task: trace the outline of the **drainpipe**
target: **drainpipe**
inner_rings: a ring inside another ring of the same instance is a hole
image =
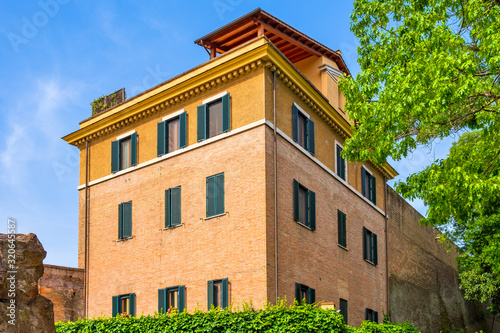
[[[88,202],[88,174],[89,152],[89,143],[86,139],[86,155],[85,159],[86,163],[85,168],[85,222],[84,220],[85,228],[84,239],[85,243],[84,248],[84,261],[85,259],[84,266],[84,317],[87,317],[88,313],[88,246]]]
[[[385,198],[384,202],[385,222],[385,243],[386,265],[386,310],[388,315],[390,316],[389,310],[390,309],[389,292],[389,266],[388,245],[388,214],[387,210],[388,190],[387,180],[385,176],[384,179]],[[388,318],[391,319],[390,317]]]
[[[277,121],[276,98],[276,70],[273,73],[273,106],[274,118],[273,122],[274,141],[274,157],[273,155],[274,163],[274,226],[275,236],[274,240],[275,246],[275,280],[276,302],[277,305],[278,301],[278,240],[278,191],[277,164]]]

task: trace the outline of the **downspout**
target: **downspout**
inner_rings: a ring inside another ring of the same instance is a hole
[[[88,313],[88,184],[88,169],[89,157],[88,159],[89,151],[89,143],[86,139],[86,153],[85,176],[85,223],[84,221],[85,227],[85,235],[84,258],[85,262],[84,265],[84,318],[86,318]]]
[[[384,177],[385,200],[384,201],[385,223],[385,244],[386,266],[386,310],[390,320],[390,314],[389,287],[389,267],[388,246],[388,214],[387,209],[388,191],[388,187],[386,177]]]
[[[275,236],[274,240],[275,248],[275,280],[276,302],[277,305],[278,301],[278,240],[278,201],[277,166],[277,123],[276,100],[276,71],[273,71],[273,109],[274,117],[273,121],[274,143],[274,152],[273,156],[274,170],[274,226]]]

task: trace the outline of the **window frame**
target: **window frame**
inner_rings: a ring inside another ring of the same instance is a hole
[[[363,226],[363,258],[368,262],[374,265],[378,265],[378,244],[377,234],[376,234],[370,230]]]
[[[115,316],[124,314],[124,312],[122,312],[122,300],[124,299],[128,299],[128,306],[129,310],[128,315],[133,316],[135,316],[136,311],[135,306],[136,305],[135,298],[135,293],[130,293],[128,294],[123,294],[115,296],[112,297],[112,317],[116,317]]]
[[[296,299],[299,304],[302,304],[304,298],[298,299],[304,291],[306,294],[306,304],[311,304],[315,303],[315,289],[312,288],[306,285],[295,282],[295,301]]]
[[[374,173],[363,164],[361,169],[362,175],[361,174],[362,180],[362,195],[372,203],[376,206],[376,177],[372,174]]]
[[[169,154],[176,151],[186,147],[187,145],[187,112],[183,109],[172,113],[163,117],[161,122],[157,122],[157,155],[158,157]],[[177,148],[171,151],[169,149],[169,131],[168,126],[170,122],[175,120],[179,121],[178,122],[178,141]]]
[[[300,183],[295,179],[293,179],[293,216],[295,221],[301,225],[313,231],[317,230],[316,229],[316,196],[315,192],[309,189]],[[300,208],[301,204],[300,199],[300,189],[304,189],[306,192],[305,201],[306,211],[306,219],[305,223],[300,220]]]
[[[116,137],[116,139],[111,142],[111,172],[114,173],[131,168],[137,164],[137,150],[139,139],[136,129],[133,130]],[[123,142],[130,140],[130,165],[122,167],[122,158],[121,154],[122,146]]]
[[[216,305],[222,309],[228,308],[229,302],[228,304],[229,296],[229,285],[228,278],[221,279],[211,280],[207,282],[207,299],[208,311],[214,306],[215,307],[213,295],[214,293],[214,285],[220,283],[221,286],[220,291],[220,301],[221,305]]]
[[[308,113],[305,112],[295,101],[292,105],[292,118],[293,138],[294,142],[312,155],[315,155],[315,127],[314,123]],[[299,121],[299,114],[305,118],[304,127],[304,145],[300,144],[298,129]]]
[[[231,97],[229,92],[225,91],[218,94],[203,100],[202,104],[197,107],[197,141],[200,142],[205,140],[214,138],[231,130]],[[222,132],[213,136],[209,136],[210,129],[209,114],[209,106],[219,101],[221,101],[222,115],[221,119],[222,123],[221,126]]]
[[[177,286],[164,288],[158,290],[158,313],[164,314],[170,311],[174,308],[178,310],[179,314],[185,310],[185,285],[179,285]],[[169,292],[177,292],[177,307],[171,307],[170,304]]]
[[[371,321],[377,323],[378,323],[378,311],[373,310],[369,308],[365,308],[365,320]]]
[[[341,152],[344,148],[345,147],[336,140],[335,141],[335,173],[343,180],[347,182],[347,174],[348,170],[347,165],[347,161],[340,156],[341,159],[344,163],[343,176],[340,169],[341,167],[339,159],[339,155],[338,150],[340,148]]]
[[[223,172],[218,174],[206,177],[206,218],[210,218],[221,215],[225,214],[225,173]],[[213,201],[213,207],[214,211],[213,214],[209,214],[210,203],[209,190],[209,179],[214,179],[214,186],[212,195]],[[219,177],[222,177],[222,199],[219,198]],[[219,200],[222,200],[222,207],[221,211],[218,210],[219,206]]]

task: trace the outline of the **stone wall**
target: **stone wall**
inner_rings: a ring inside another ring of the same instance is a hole
[[[453,328],[466,328],[466,332],[490,331],[491,320],[486,320],[484,313],[484,307],[480,304],[464,300],[463,294],[459,289],[459,282],[457,268],[455,261],[457,255],[456,248],[447,251],[446,245],[440,243],[436,238],[439,232],[431,227],[421,226],[419,222],[421,215],[402,198],[389,187],[388,192],[387,210],[389,218],[388,223],[389,283],[390,317],[392,321],[402,322],[408,321],[415,325],[423,332],[448,332]],[[495,331],[500,333],[500,323],[495,323]]]
[[[51,300],[54,305],[54,319],[56,322],[61,321],[75,321],[79,318],[82,318],[84,314],[84,270],[76,268],[64,267],[52,265],[44,265],[44,273],[42,277],[39,281],[39,286],[40,294]]]

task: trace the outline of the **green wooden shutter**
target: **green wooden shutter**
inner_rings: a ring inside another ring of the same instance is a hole
[[[166,290],[164,289],[159,289],[158,292],[158,313],[162,314],[165,313],[166,313]]]
[[[341,167],[342,179],[346,180],[346,172],[347,162],[345,160],[342,156],[340,156],[341,160]],[[341,150],[342,152],[342,149]]]
[[[185,308],[185,286],[179,286],[178,291],[178,309],[179,313],[183,312]]]
[[[369,313],[369,309],[367,308],[365,308],[365,320],[371,320],[370,316],[371,317]]]
[[[347,325],[348,323],[348,303],[346,300],[340,299],[340,312],[343,316],[344,317],[344,321]]]
[[[123,237],[123,204],[119,204],[118,207],[118,239],[122,239]]]
[[[292,123],[293,129],[293,140],[296,142],[298,142],[298,109],[294,103],[292,106],[292,119],[293,125]],[[276,124],[275,125],[276,127]]]
[[[339,211],[338,212],[338,243],[343,246],[346,247],[346,216],[343,212]]]
[[[372,234],[373,242],[373,263],[376,265],[378,265],[378,249],[377,240],[377,236],[376,234]]]
[[[119,297],[117,296],[113,296],[112,299],[112,317],[114,317],[118,315],[119,311]]]
[[[295,220],[298,221],[299,221],[299,184],[294,178],[293,183],[293,215]]]
[[[224,309],[228,307],[228,278],[224,278],[223,280],[222,278],[222,308]]]
[[[340,146],[337,145],[336,148],[336,153],[337,165],[336,172],[337,170],[337,175],[341,178],[343,178],[341,172],[341,150]]]
[[[165,154],[166,152],[166,123],[167,122],[164,121],[157,123],[157,156],[161,156]]]
[[[188,113],[184,112],[179,115],[179,148],[183,148],[186,147],[187,143],[187,114]]]
[[[363,257],[364,259],[368,259],[368,251],[369,249],[367,247],[367,230],[364,226],[363,228],[363,238],[362,236],[363,242]]]
[[[302,303],[301,294],[301,284],[297,283],[295,283],[295,298],[300,305]]]
[[[362,195],[366,197],[368,197],[368,192],[367,194],[365,189],[366,187],[366,172],[364,167],[363,166],[361,170],[362,176]]]
[[[370,198],[374,205],[375,203],[376,205],[376,178],[372,175],[370,178],[370,182],[371,198]]]
[[[228,93],[222,97],[222,123],[223,133],[229,131],[230,129],[230,94]]]
[[[165,191],[165,228],[167,228],[171,226],[171,189],[169,189]]]
[[[207,217],[209,217],[215,215],[215,179],[216,181],[215,176],[210,176],[212,177],[207,177],[206,182],[206,197],[207,213]]]
[[[307,150],[313,155],[315,155],[315,132],[314,123],[312,120],[308,119],[307,124],[308,124],[307,133],[307,142],[306,140]]]
[[[205,140],[207,135],[206,130],[207,129],[206,118],[207,104],[203,104],[197,107],[197,141],[199,142]]]
[[[122,214],[123,220],[123,235],[122,233],[123,238],[127,238],[132,237],[132,201],[122,203],[123,207],[123,216]]]
[[[224,193],[224,174],[223,174],[216,176],[216,194],[215,192],[216,198],[216,210],[215,214],[223,214],[224,212],[224,206],[225,202]]]
[[[208,301],[208,310],[210,310],[210,309],[213,304],[213,281],[208,281],[207,299]]]
[[[170,190],[171,195],[170,198],[171,216],[170,225],[172,226],[181,224],[181,187],[175,187]]]
[[[342,234],[343,238],[342,239],[344,248],[345,247],[347,247],[347,233],[346,218],[346,214],[342,213]]]
[[[130,293],[129,296],[129,311],[131,316],[135,316],[136,312],[135,306],[135,293]]]
[[[378,319],[378,313],[377,311],[373,311],[373,321],[377,323],[379,322]]]
[[[311,288],[309,288],[306,293],[307,297],[307,302],[308,304],[312,304],[315,303],[315,289]]]
[[[343,231],[342,224],[342,214],[338,209],[338,214],[337,212],[338,218],[338,244],[344,246],[342,241],[343,239],[342,235]]]
[[[112,149],[111,156],[112,154],[111,161],[111,169],[112,173],[119,171],[119,155],[120,145],[119,140],[115,140],[117,141],[112,141],[111,146],[111,151]]]
[[[131,136],[131,166],[135,166],[137,163],[137,134],[135,131]]]
[[[309,213],[308,215],[309,223],[305,223],[308,224],[311,229],[314,230],[316,229],[316,203],[315,192],[308,190],[308,209]]]

